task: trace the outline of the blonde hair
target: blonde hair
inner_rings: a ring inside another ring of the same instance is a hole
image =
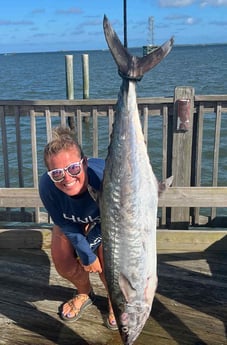
[[[47,167],[48,167],[48,161],[49,157],[58,153],[62,150],[65,150],[73,148],[73,147],[77,149],[80,156],[81,158],[85,157],[82,149],[75,137],[75,133],[68,127],[60,126],[53,128],[52,135],[52,141],[48,142],[44,149],[44,162]]]

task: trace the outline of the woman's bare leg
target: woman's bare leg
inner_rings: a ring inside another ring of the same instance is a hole
[[[83,298],[77,298],[73,299],[73,304],[75,308],[79,310],[84,300],[88,299],[88,295],[91,291],[91,286],[89,278],[89,273],[84,270],[79,261],[76,257],[74,250],[70,242],[60,229],[58,226],[54,225],[52,233],[51,252],[53,262],[58,273],[64,278],[71,282],[77,289],[78,293]],[[75,316],[75,313],[67,302],[63,307],[63,314],[69,316],[69,318]]]
[[[97,252],[98,257],[100,261],[102,269],[102,273],[99,273],[100,277],[100,278],[102,281],[108,294],[108,298],[109,314],[108,318],[109,320],[109,324],[113,326],[117,325],[116,324],[116,322],[112,306],[109,296],[107,283],[106,280],[104,272],[104,261],[103,252],[103,248],[102,244],[101,244],[98,249]]]

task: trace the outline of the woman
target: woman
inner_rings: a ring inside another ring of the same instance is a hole
[[[66,127],[57,127],[53,132],[53,138],[46,146],[44,150],[44,161],[48,171],[41,177],[39,185],[39,192],[43,203],[54,223],[52,234],[51,252],[53,261],[57,271],[63,277],[75,285],[78,292],[76,296],[61,306],[60,315],[63,320],[68,321],[75,321],[79,319],[83,310],[93,303],[95,297],[91,285],[89,278],[89,272],[98,272],[103,283],[107,291],[107,285],[104,274],[103,252],[100,222],[100,215],[98,205],[89,192],[90,188],[98,192],[102,180],[104,167],[104,160],[95,158],[87,159],[70,129]],[[107,327],[113,330],[117,329],[116,322],[110,300],[108,297],[109,309],[109,313],[107,319]]]

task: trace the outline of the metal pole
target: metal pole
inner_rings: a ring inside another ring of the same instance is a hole
[[[124,17],[124,46],[126,49],[128,45],[127,40],[127,0],[125,0],[123,1],[124,9],[123,7]]]

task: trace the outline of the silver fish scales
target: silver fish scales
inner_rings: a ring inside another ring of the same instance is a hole
[[[144,73],[153,67],[165,57],[171,49],[173,42],[173,38],[148,56],[140,58],[131,56],[121,43],[111,26],[106,16],[104,16],[104,30],[107,42],[117,65],[122,79],[122,83],[118,97],[112,134],[108,152],[99,202],[100,206],[105,266],[105,272],[110,298],[112,303],[120,334],[124,345],[132,345],[141,332],[150,313],[157,285],[156,225],[158,202],[158,184],[150,163],[140,121],[136,97],[136,82],[141,79]]]

